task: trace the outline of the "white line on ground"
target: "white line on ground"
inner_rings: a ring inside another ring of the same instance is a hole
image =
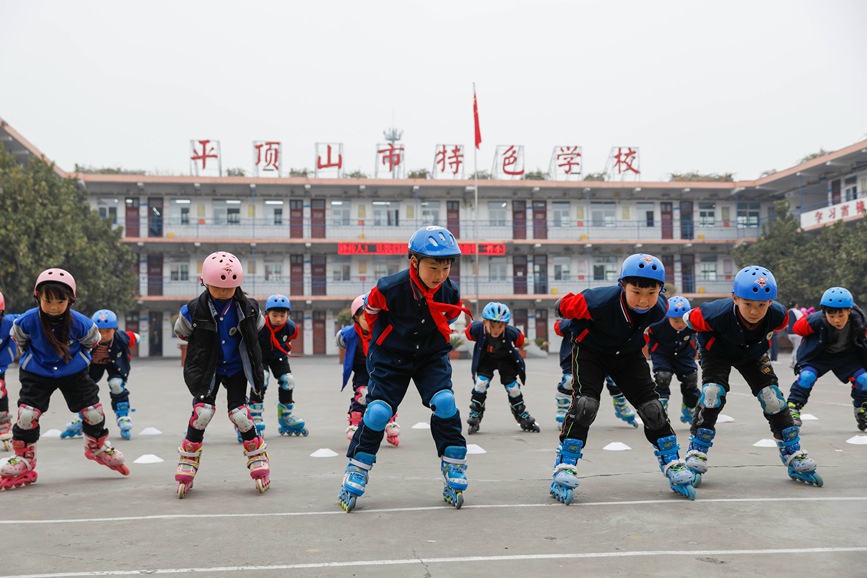
[[[40,520],[26,519],[0,520],[0,526],[7,525],[55,524],[70,523],[77,524],[161,520],[188,520],[193,519],[282,517],[348,515],[335,505],[335,510],[306,512],[271,512],[249,513],[195,514],[172,514],[141,516],[69,519],[48,519]],[[828,502],[867,501],[867,497],[859,496],[845,497],[834,497],[740,498],[699,499],[694,502],[674,499],[573,503],[569,508],[576,508],[606,506],[665,505],[681,504],[687,506],[696,506],[705,504],[767,502]],[[497,504],[465,505],[461,510],[518,508],[529,508],[564,507],[563,504],[553,502],[542,504]],[[363,515],[377,513],[395,513],[443,510],[451,511],[453,506],[434,506],[398,508],[364,509],[359,511]]]
[[[580,553],[536,554],[497,556],[482,556],[439,558],[424,558],[310,563],[257,566],[203,567],[130,570],[85,571],[7,576],[4,578],[67,578],[71,577],[176,574],[196,572],[208,572],[217,573],[329,568],[341,568],[371,566],[392,566],[399,565],[467,563],[478,562],[500,562],[530,560],[558,560],[575,559],[674,556],[698,556],[781,555],[860,553],[867,552],[867,547],[853,547],[831,548],[823,548],[707,550],[683,551],[662,550],[658,551],[631,551]]]

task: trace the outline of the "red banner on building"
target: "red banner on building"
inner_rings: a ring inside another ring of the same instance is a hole
[[[357,255],[364,254],[387,255],[406,255],[408,251],[406,243],[338,243],[338,255]],[[506,247],[504,243],[478,243],[479,255],[490,256],[501,256],[506,254]],[[476,247],[474,243],[458,243],[463,255],[474,255]]]

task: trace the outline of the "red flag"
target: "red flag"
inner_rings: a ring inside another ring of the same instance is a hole
[[[474,88],[473,111],[474,115],[475,137],[475,146],[478,150],[481,143],[482,143],[482,139],[480,129],[478,109],[477,101],[475,91],[475,85]]]

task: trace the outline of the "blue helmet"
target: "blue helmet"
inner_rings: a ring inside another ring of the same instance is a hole
[[[663,263],[656,257],[648,254],[639,253],[631,255],[624,260],[621,267],[619,281],[628,277],[633,277],[646,278],[658,281],[663,286],[665,282],[665,271]]]
[[[490,302],[484,307],[482,318],[488,320],[509,323],[511,319],[511,313],[509,307],[503,303],[495,302]]]
[[[832,287],[825,291],[821,299],[820,305],[824,307],[837,308],[841,309],[846,308],[852,308],[854,305],[854,300],[850,291],[842,287]]]
[[[682,296],[674,296],[668,299],[669,308],[666,317],[675,317],[680,318],[692,308],[688,300]]]
[[[96,324],[99,329],[118,329],[118,322],[116,314],[112,311],[107,309],[101,309],[94,313],[91,319]]]
[[[733,294],[738,297],[750,300],[774,300],[777,296],[777,283],[773,274],[766,268],[759,266],[746,266],[737,273],[734,281]]]
[[[420,229],[413,234],[408,245],[408,256],[415,254],[422,257],[441,258],[457,257],[461,255],[461,251],[453,234],[444,227],[436,226],[428,226]]]
[[[291,303],[288,297],[284,295],[280,294],[276,294],[269,296],[266,302],[265,310],[266,312],[272,309],[286,309],[291,311]]]

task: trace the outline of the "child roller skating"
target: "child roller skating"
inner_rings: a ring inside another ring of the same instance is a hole
[[[694,340],[695,332],[686,325],[683,317],[691,308],[689,301],[680,295],[669,298],[669,308],[665,319],[650,326],[645,332],[645,338],[652,362],[656,389],[664,406],[668,409],[668,404],[671,393],[670,386],[672,377],[676,375],[680,383],[682,398],[680,421],[684,423],[691,423],[700,394],[697,384],[697,365],[695,361],[696,351]]]
[[[291,302],[285,295],[275,294],[267,298],[265,324],[259,331],[258,337],[264,364],[276,378],[279,385],[277,411],[279,435],[305,436],[309,433],[304,420],[293,414],[295,403],[293,399],[295,383],[289,362],[291,348],[291,341],[298,337],[298,327],[291,319]],[[262,418],[264,391],[261,397],[251,387],[250,396],[250,408],[259,435],[263,436],[265,425]],[[266,374],[265,386],[267,390],[270,375]]]
[[[760,405],[780,450],[781,459],[792,479],[822,487],[823,480],[816,470],[816,462],[800,448],[798,430],[787,407],[768,356],[770,335],[787,327],[787,309],[775,300],[777,293],[777,284],[772,272],[761,266],[749,266],[740,270],[735,277],[732,297],[705,303],[685,314],[684,319],[691,328],[698,332],[698,342],[701,349],[702,386],[701,395],[691,427],[691,437],[686,463],[696,476],[695,487],[701,483],[708,469],[707,455],[716,433],[714,427],[718,417],[726,402],[726,395],[730,388],[728,379],[732,368],[737,369],[745,379]]]
[[[606,376],[605,381],[605,386],[611,396],[616,418],[625,422],[634,428],[638,428],[639,424],[637,420],[637,416],[634,410],[629,404],[619,387],[618,388],[610,376]]]
[[[511,315],[509,308],[504,303],[492,302],[486,305],[483,311],[483,321],[472,322],[465,330],[466,337],[475,344],[471,371],[474,383],[468,419],[468,434],[478,433],[484,413],[487,391],[495,371],[499,372],[501,381],[508,395],[512,413],[522,430],[539,433],[540,429],[533,417],[526,409],[520,383],[526,381],[525,363],[517,348],[524,344],[524,336],[520,330],[510,325]]]
[[[54,268],[45,270],[38,276],[34,289],[38,307],[31,309],[16,319],[11,330],[13,338],[22,352],[19,375],[21,386],[18,404],[18,419],[13,428],[11,445],[15,455],[0,468],[0,489],[6,490],[29,485],[37,481],[36,464],[36,446],[40,433],[39,418],[48,410],[51,393],[60,389],[69,408],[80,413],[85,444],[85,457],[124,475],[130,474],[123,455],[109,444],[103,408],[98,396],[99,388],[87,374],[91,347],[99,340],[99,331],[91,319],[71,309],[76,297],[76,284],[72,274],[62,269]]]
[[[353,392],[348,413],[348,426],[346,430],[346,438],[351,441],[354,434],[361,422],[367,403],[366,399],[369,376],[367,369],[367,353],[369,345],[370,332],[364,314],[364,302],[367,295],[360,295],[354,299],[350,307],[350,311],[352,315],[353,325],[345,327],[337,333],[335,340],[337,345],[346,351],[343,363],[343,380],[341,391],[345,388],[351,377]],[[386,425],[385,432],[387,442],[395,447],[399,445],[400,428],[396,420],[398,414],[394,414]]]
[[[654,448],[660,468],[672,491],[691,500],[695,499],[694,475],[679,457],[679,446],[665,410],[655,391],[648,364],[642,350],[644,343],[643,331],[651,324],[663,319],[668,305],[662,291],[665,281],[665,268],[658,258],[645,254],[635,254],[626,258],[621,267],[618,286],[588,289],[579,294],[568,294],[557,301],[556,308],[559,316],[570,321],[567,334],[572,336],[572,369],[573,381],[570,407],[565,417],[549,491],[551,496],[567,505],[573,501],[575,489],[579,484],[577,463],[582,457],[589,429],[597,414],[603,385],[608,375],[620,386],[623,395],[636,409],[644,425],[645,436]]]
[[[265,323],[257,302],[246,295],[241,288],[243,271],[240,261],[230,253],[219,251],[208,256],[203,263],[201,281],[206,291],[182,307],[174,329],[178,337],[188,342],[187,358],[184,367],[184,380],[193,397],[193,407],[185,438],[179,448],[179,460],[175,476],[178,497],[183,498],[191,488],[200,465],[205,430],[215,413],[216,398],[221,384],[226,390],[228,417],[240,433],[250,475],[261,494],[270,487],[270,469],[266,444],[256,429],[245,395],[248,381],[260,397],[264,392],[264,369],[258,336]]]
[[[6,305],[4,296],[0,292],[0,438],[4,451],[9,451],[11,447],[12,433],[12,421],[9,411],[9,402],[6,385],[6,371],[9,365],[14,362],[17,356],[17,348],[10,334],[13,321],[5,316]]]
[[[354,433],[347,452],[349,460],[338,497],[341,508],[350,513],[356,506],[357,500],[364,492],[389,420],[395,415],[411,380],[420,393],[423,404],[431,409],[430,430],[436,444],[444,485],[442,498],[457,509],[462,506],[467,485],[466,469],[466,442],[461,433],[461,420],[451,385],[451,366],[448,360],[451,330],[449,326],[462,313],[470,314],[462,305],[458,288],[448,277],[453,262],[461,253],[455,237],[443,227],[429,226],[416,231],[409,241],[410,269],[380,279],[368,295],[364,311],[371,336],[368,352],[369,381],[366,408],[359,427]]]
[[[821,310],[799,319],[792,327],[793,332],[804,339],[797,353],[795,370],[798,377],[791,387],[787,405],[795,425],[801,427],[801,411],[807,403],[816,380],[831,370],[842,382],[850,384],[857,428],[862,431],[867,430],[867,372],[864,367],[867,350],[867,318],[861,308],[854,304],[852,293],[847,288],[833,287],[825,291],[820,302]]]

